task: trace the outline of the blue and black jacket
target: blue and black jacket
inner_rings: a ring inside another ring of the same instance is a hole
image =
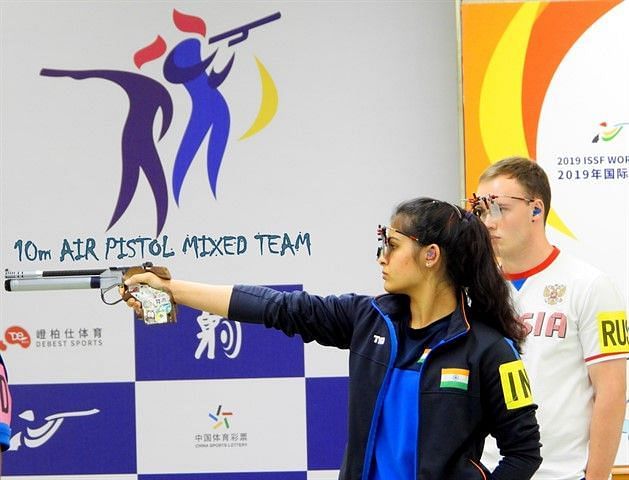
[[[460,303],[452,316],[444,339],[428,353],[418,374],[417,403],[418,432],[413,479],[422,480],[464,480],[471,479],[521,480],[530,479],[541,463],[539,431],[527,376],[516,350],[500,333],[478,320],[467,318],[468,312]],[[393,374],[401,329],[407,327],[410,317],[409,298],[404,295],[384,295],[376,298],[356,295],[320,297],[301,292],[279,292],[265,287],[237,286],[233,290],[228,317],[233,320],[257,323],[280,330],[290,336],[299,334],[305,342],[316,341],[321,344],[349,350],[349,396],[348,441],[339,478],[343,480],[371,480],[376,438],[383,410],[383,405]],[[504,459],[491,474],[479,461],[487,434],[495,436]],[[450,388],[445,375],[451,371],[464,372],[462,384],[465,388]]]

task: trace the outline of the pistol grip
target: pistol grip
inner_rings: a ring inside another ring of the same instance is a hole
[[[127,293],[141,303],[143,312],[142,317],[145,323],[150,325],[155,324],[172,323],[176,322],[176,311],[175,306],[169,294],[163,291],[155,289],[147,285],[140,284],[129,287]]]
[[[142,304],[143,314],[143,319],[146,324],[176,323],[176,305],[169,293],[155,289],[147,285],[135,285],[130,287],[125,287],[125,292],[123,298],[126,300],[132,297],[136,298]],[[150,272],[165,280],[170,280],[171,276],[169,271],[166,267],[154,266],[150,263],[145,265],[132,267],[126,270],[123,279],[126,279],[136,274]]]

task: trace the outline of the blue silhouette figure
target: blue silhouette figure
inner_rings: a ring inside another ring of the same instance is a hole
[[[218,72],[212,70],[206,75],[206,70],[211,64],[217,53],[217,49],[206,59],[201,59],[201,42],[197,39],[186,39],[175,46],[165,60],[163,70],[165,78],[173,84],[183,84],[190,96],[192,103],[191,114],[176,156],[173,172],[173,189],[175,200],[178,206],[182,184],[190,166],[205,137],[209,135],[207,153],[207,168],[210,186],[215,199],[218,174],[226,146],[230,128],[230,114],[228,105],[218,88],[226,78],[232,67],[235,56],[234,52],[224,68]]]

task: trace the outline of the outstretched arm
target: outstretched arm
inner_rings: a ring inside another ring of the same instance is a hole
[[[269,328],[280,330],[290,336],[299,334],[306,343],[315,340],[321,344],[341,348],[349,348],[356,319],[366,317],[366,312],[371,311],[371,297],[353,295],[331,296],[323,297],[300,291],[288,292],[280,292],[267,287],[253,286],[212,285],[178,280],[166,280],[158,277],[152,273],[141,273],[130,277],[125,281],[125,285],[146,284],[153,288],[167,292],[176,303],[239,321],[262,324]],[[127,302],[140,317],[142,312],[141,305],[135,298],[129,298]]]
[[[231,285],[214,285],[178,280],[164,280],[149,272],[141,274],[134,275],[125,281],[126,286],[137,284],[146,284],[156,289],[164,291],[170,294],[176,304],[180,304],[225,317],[227,316],[233,288]],[[139,316],[141,313],[141,303],[131,297],[127,302],[135,311]]]

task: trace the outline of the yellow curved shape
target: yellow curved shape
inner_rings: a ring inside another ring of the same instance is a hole
[[[572,232],[567,226],[561,219],[553,208],[551,207],[547,220],[547,224],[551,226],[560,232],[571,238],[576,240],[576,236]]]
[[[540,11],[541,2],[526,2],[520,8],[510,23],[496,47],[487,67],[480,94],[479,111],[479,123],[482,142],[491,164],[504,157],[519,155],[529,157],[524,130],[522,111],[522,89],[524,66],[528,44],[532,28]]]
[[[250,137],[262,130],[271,122],[277,111],[278,105],[278,93],[274,81],[260,60],[256,56],[255,58],[260,76],[262,92],[260,106],[258,113],[256,118],[250,127],[239,139],[240,140]]]
[[[525,2],[514,16],[497,45],[487,67],[480,92],[479,113],[479,128],[482,141],[490,164],[508,156],[522,156],[530,158],[524,130],[522,107],[522,91],[524,67],[529,40],[535,21],[547,5],[547,2]],[[551,207],[547,223],[551,226],[571,238],[577,238]]]

